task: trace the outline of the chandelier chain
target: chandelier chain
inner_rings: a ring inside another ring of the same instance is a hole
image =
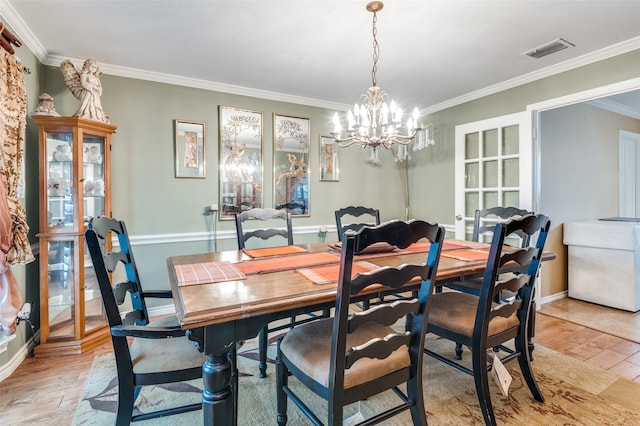
[[[373,57],[372,80],[372,86],[377,86],[376,71],[377,73],[377,64],[379,57],[379,45],[377,39],[377,13],[373,11],[373,27],[372,31],[373,39]]]

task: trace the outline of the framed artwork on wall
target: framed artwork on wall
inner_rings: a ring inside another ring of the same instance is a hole
[[[273,118],[273,127],[274,137],[273,162],[274,184],[273,188],[274,198],[274,208],[279,209],[285,209],[293,215],[304,216],[309,216],[309,172],[310,118],[287,116],[274,113]]]
[[[322,181],[339,181],[339,147],[333,136],[321,135],[319,137],[319,161],[320,165],[319,180]]]
[[[175,178],[206,178],[205,163],[205,123],[179,120],[174,120],[175,134]]]
[[[263,180],[262,173],[263,113],[223,106],[219,106],[219,144],[220,220],[233,220],[235,213],[262,207]]]

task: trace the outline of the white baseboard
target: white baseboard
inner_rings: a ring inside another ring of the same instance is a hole
[[[562,292],[543,297],[540,300],[540,305],[544,305],[544,304],[552,302],[556,300],[562,299],[568,297],[568,291],[562,291]]]
[[[27,357],[33,350],[36,345],[35,342],[37,339],[39,342],[40,334],[39,329],[34,336],[26,342],[20,350],[5,364],[0,367],[0,382],[11,375],[20,365]]]

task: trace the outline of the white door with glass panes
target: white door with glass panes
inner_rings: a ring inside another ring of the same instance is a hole
[[[531,118],[530,113],[523,112],[456,126],[455,133],[455,234],[457,239],[471,240],[475,210],[499,206],[510,206],[530,210],[532,206],[532,171]]]

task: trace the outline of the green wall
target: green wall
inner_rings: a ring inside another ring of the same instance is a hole
[[[262,112],[264,127],[264,206],[272,206],[272,113],[309,117],[311,121],[310,191],[311,215],[294,219],[297,243],[319,241],[315,228],[334,224],[333,211],[341,206],[361,204],[381,208],[382,221],[405,216],[400,173],[389,152],[382,152],[383,167],[376,167],[365,162],[368,153],[357,148],[343,149],[340,154],[340,182],[318,182],[318,135],[328,133],[332,110],[109,75],[102,75],[103,107],[118,128],[112,139],[112,193],[113,215],[126,221],[134,242],[145,238],[153,243],[136,245],[136,255],[144,285],[149,288],[164,288],[168,286],[165,259],[171,255],[213,250],[212,238],[203,238],[212,230],[211,217],[205,213],[206,207],[218,201],[218,106],[222,105]],[[430,118],[435,125],[436,145],[413,154],[409,169],[412,216],[452,226],[454,215],[454,129],[456,125],[525,110],[529,104],[640,76],[640,51],[634,51],[434,113]],[[200,121],[206,123],[206,179],[174,179],[173,119]],[[32,72],[27,78],[28,112],[35,110],[38,95],[44,91],[52,95],[58,112],[66,116],[74,114],[77,103],[65,86],[59,68],[40,65],[35,57],[24,46],[18,55]],[[26,149],[26,205],[33,243],[38,229],[37,161],[37,136],[35,123],[28,119]],[[17,271],[27,301],[34,301],[34,312],[38,305],[37,262]],[[218,250],[234,248],[232,221],[215,222],[221,237],[217,242]],[[31,335],[21,327],[19,338],[10,343],[8,351],[0,355],[0,369],[20,350]],[[553,219],[553,210],[564,206],[546,206]],[[335,239],[335,233],[329,233],[328,240]]]

